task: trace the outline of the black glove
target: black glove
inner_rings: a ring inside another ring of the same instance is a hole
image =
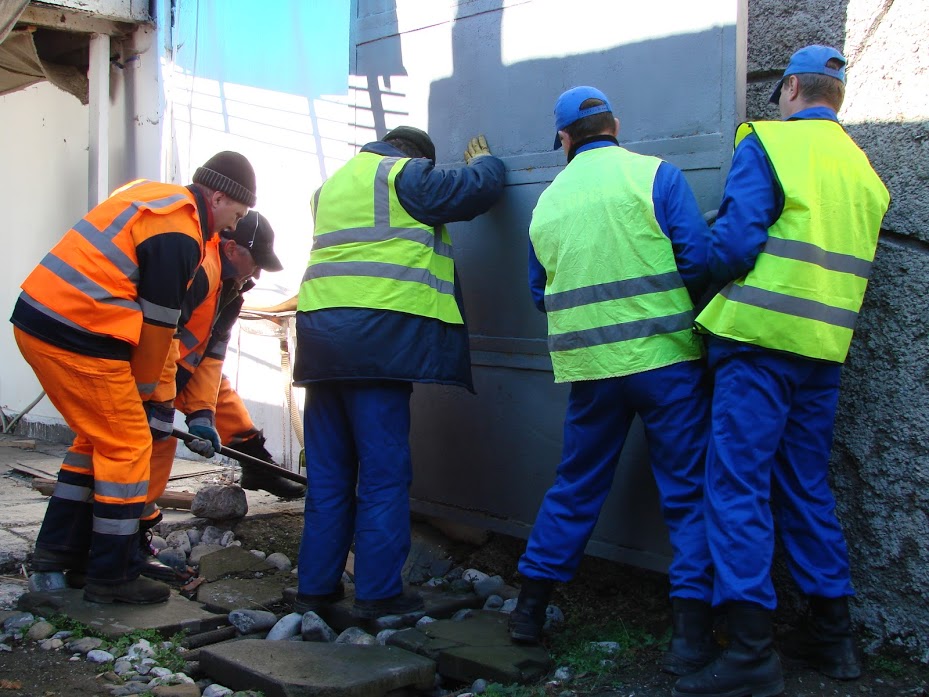
[[[147,401],[143,403],[153,440],[158,441],[163,440],[171,436],[174,426],[174,420],[175,410],[172,402],[159,402]]]

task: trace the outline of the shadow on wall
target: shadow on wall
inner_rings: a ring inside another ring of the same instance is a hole
[[[380,8],[374,17],[361,16],[354,75],[365,76],[370,91],[379,85],[377,78],[411,72],[408,101],[415,103],[428,96],[428,124],[413,123],[427,128],[436,144],[438,162],[461,164],[461,153],[472,135],[485,133],[494,153],[505,158],[508,170],[506,196],[492,211],[473,222],[450,225],[469,321],[477,397],[435,386],[417,386],[414,395],[412,440],[415,472],[412,495],[420,511],[454,519],[456,514],[494,530],[526,536],[559,458],[567,386],[554,385],[547,351],[545,317],[532,306],[526,282],[526,243],[530,214],[539,195],[566,163],[563,152],[553,150],[553,106],[560,92],[576,84],[594,84],[607,92],[623,124],[619,139],[637,150],[662,156],[683,168],[702,205],[717,207],[729,145],[736,118],[732,86],[725,90],[722,74],[735,83],[735,58],[726,54],[726,46],[734,46],[735,25],[636,40],[615,38],[613,48],[593,49],[580,38],[565,37],[545,57],[505,60],[503,41],[515,40],[526,56],[539,56],[538,46],[526,41],[527,32],[504,33],[504,3],[500,0],[461,2],[451,30],[451,75],[424,85],[414,74],[445,74],[446,44],[439,45],[440,70],[421,64],[429,60],[430,30],[445,41],[447,24],[422,19],[422,28],[402,34]],[[670,555],[640,427],[635,425],[616,471],[617,481],[587,551],[652,568],[664,568]],[[373,121],[379,136],[404,117],[388,110],[397,93],[385,93],[383,100],[372,92]],[[530,3],[505,9],[521,20],[532,14]],[[640,36],[653,36],[647,27]]]

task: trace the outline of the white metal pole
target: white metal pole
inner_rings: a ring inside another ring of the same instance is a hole
[[[109,190],[108,157],[110,56],[110,36],[101,34],[93,34],[90,39],[89,50],[89,66],[88,70],[90,115],[89,122],[89,148],[88,195],[89,207],[94,207],[108,196]]]

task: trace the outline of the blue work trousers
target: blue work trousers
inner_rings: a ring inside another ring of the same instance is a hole
[[[775,526],[786,550],[789,569],[804,593],[831,598],[853,595],[846,544],[834,510],[836,504],[828,484],[828,469],[841,370],[841,365],[816,361],[736,342],[712,338],[708,341],[710,367],[714,376],[712,424],[707,463],[707,531],[716,574],[714,604],[738,601],[755,603],[772,610],[777,604],[770,573],[774,547]]]
[[[613,482],[616,465],[636,413],[643,422],[664,519],[669,530],[674,555],[669,569],[672,596],[710,601],[712,594],[711,564],[706,538],[703,507],[704,468],[709,420],[709,393],[703,361],[689,361],[628,376],[572,383],[564,427],[563,453],[554,484],[546,493],[518,569],[527,578],[567,581],[573,578]]]
[[[335,591],[343,572],[353,539],[355,543],[355,567],[356,599],[375,600],[394,596],[402,592],[401,571],[410,549],[410,522],[409,489],[412,479],[409,440],[411,383],[395,381],[332,381],[312,383],[307,391],[304,426],[306,453],[307,488],[304,529],[299,556],[299,594],[322,595]]]

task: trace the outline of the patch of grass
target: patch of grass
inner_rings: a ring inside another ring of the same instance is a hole
[[[46,620],[55,627],[57,631],[68,631],[72,632],[69,641],[77,640],[89,636],[98,636],[88,626],[63,614],[56,614]]]
[[[554,636],[551,643],[552,656],[556,666],[568,666],[578,675],[600,675],[611,672],[620,665],[632,660],[636,652],[654,647],[663,641],[667,641],[667,637],[657,638],[643,629],[627,625],[620,620],[603,625],[577,624],[569,623],[562,632]],[[606,642],[616,644],[617,651],[599,645]]]
[[[907,663],[904,659],[883,655],[877,655],[868,658],[868,668],[876,672],[895,678],[903,678],[907,673]]]
[[[546,694],[544,688],[540,686],[527,686],[516,684],[504,685],[497,683],[488,683],[486,691],[482,694],[486,697],[540,697]]]
[[[117,658],[126,654],[130,646],[142,639],[146,640],[150,643],[155,654],[153,658],[158,666],[164,667],[173,672],[183,672],[186,662],[182,655],[178,650],[186,635],[186,631],[180,632],[166,640],[156,631],[151,629],[134,631],[122,637],[110,645],[109,651]],[[167,641],[169,646],[163,645]]]

